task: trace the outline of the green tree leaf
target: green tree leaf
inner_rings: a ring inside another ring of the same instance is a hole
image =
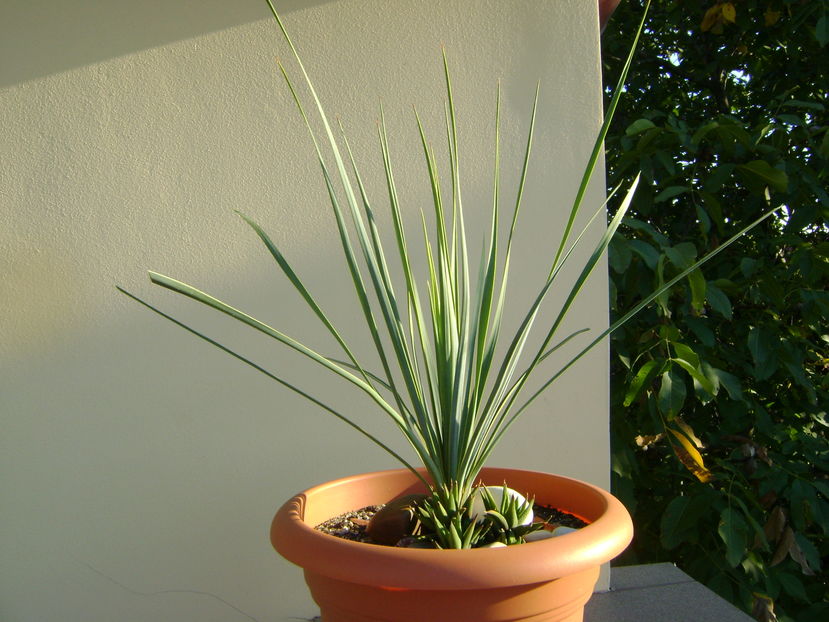
[[[638,119],[629,125],[625,132],[627,136],[632,136],[640,134],[648,130],[656,127],[654,123],[646,119]]]
[[[661,517],[660,524],[660,541],[665,549],[672,550],[684,542],[692,534],[696,531],[697,519],[701,513],[694,499],[688,496],[679,496],[671,500]]]
[[[726,560],[731,567],[736,567],[745,557],[748,539],[747,536],[748,528],[739,511],[733,507],[727,507],[720,515],[720,521],[718,527],[718,533],[721,539],[726,546]]]
[[[802,582],[797,576],[784,572],[776,574],[777,579],[788,594],[802,602],[809,603],[810,601]]]
[[[727,319],[732,319],[732,306],[728,297],[717,286],[710,282],[708,282],[706,290],[706,297],[713,310],[715,311]]]
[[[741,172],[751,182],[760,182],[760,188],[767,186],[779,192],[785,192],[788,185],[788,177],[784,171],[774,168],[767,162],[763,160],[755,160],[746,164],[737,166],[737,170]]]
[[[655,197],[654,202],[659,203],[663,202],[690,191],[690,187],[686,186],[669,186],[663,190]]]
[[[754,363],[754,375],[757,380],[764,380],[768,378],[775,372],[778,367],[778,362],[776,356],[776,349],[774,339],[768,330],[761,327],[752,327],[749,332],[747,345],[752,356]]]
[[[818,20],[815,29],[815,38],[821,47],[824,47],[829,41],[829,17],[825,12]]]
[[[651,360],[641,366],[634,377],[625,396],[623,404],[629,407],[642,391],[655,377],[659,372],[663,361]]]
[[[655,270],[656,267],[659,260],[659,251],[650,244],[642,240],[634,239],[629,242],[631,250],[640,256],[650,270]]]
[[[662,374],[661,384],[658,396],[658,404],[661,412],[670,419],[680,412],[685,401],[686,397],[686,387],[684,381],[673,369],[669,369]]]
[[[719,369],[714,368],[713,371],[717,377],[720,385],[724,387],[730,398],[734,400],[743,400],[743,393],[739,379],[734,375]]]

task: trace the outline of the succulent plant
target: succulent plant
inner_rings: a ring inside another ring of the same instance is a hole
[[[493,203],[485,246],[478,266],[470,261],[461,188],[459,141],[448,59],[443,55],[449,173],[440,176],[434,148],[415,114],[432,196],[434,231],[429,233],[423,212],[422,250],[427,262],[426,274],[414,274],[411,233],[405,230],[382,109],[379,136],[393,226],[393,249],[386,251],[371,200],[346,137],[333,128],[298,53],[271,0],[266,0],[291,50],[309,92],[321,131],[312,122],[284,65],[279,66],[312,139],[356,297],[377,354],[377,361],[359,361],[344,335],[338,331],[292,265],[260,225],[242,216],[267,248],[279,268],[343,352],[325,356],[279,330],[190,285],[156,272],[150,272],[150,281],[220,311],[305,356],[366,394],[400,431],[427,472],[426,478],[406,459],[340,411],[238,353],[120,288],[125,294],[330,412],[391,454],[412,471],[431,489],[431,495],[416,507],[422,526],[442,548],[462,548],[496,541],[518,543],[533,527],[519,524],[526,507],[505,495],[499,504],[486,493],[486,521],[473,520],[468,512],[478,473],[504,434],[535,399],[584,355],[627,320],[771,213],[767,214],[652,293],[608,327],[599,331],[552,369],[545,367],[561,346],[589,331],[587,326],[565,335],[559,334],[566,316],[602,257],[627,210],[639,179],[631,186],[571,283],[560,284],[563,267],[572,262],[589,226],[601,226],[607,204],[597,205],[588,225],[580,233],[574,227],[623,86],[644,21],[640,25],[559,238],[550,248],[551,265],[515,332],[508,336],[502,325],[509,281],[511,255],[530,157],[538,100],[536,92],[506,240],[502,238],[500,194],[500,88],[495,98],[495,134],[493,144]],[[555,289],[561,292],[550,322],[531,338],[531,329],[539,327],[540,310]],[[393,285],[391,262],[399,264],[404,280]],[[529,390],[528,379],[541,376],[540,387]],[[323,146],[333,157],[333,166],[325,158]]]

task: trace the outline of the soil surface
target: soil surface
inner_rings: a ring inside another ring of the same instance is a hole
[[[369,506],[334,517],[315,527],[316,530],[348,540],[377,544],[365,532],[369,521],[374,514],[381,509],[384,505]],[[548,524],[550,529],[560,526],[568,527],[577,529],[586,526],[586,522],[575,516],[559,509],[535,504],[533,510],[536,522],[544,522]]]

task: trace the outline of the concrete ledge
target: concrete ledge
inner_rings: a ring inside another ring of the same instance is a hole
[[[612,568],[610,592],[594,594],[585,609],[584,622],[755,622],[752,618],[671,564],[664,563]]]

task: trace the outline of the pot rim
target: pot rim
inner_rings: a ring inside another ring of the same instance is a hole
[[[513,546],[490,549],[446,550],[399,548],[351,541],[318,531],[304,521],[306,504],[325,500],[326,496],[347,494],[349,487],[382,485],[392,482],[397,485],[408,485],[408,493],[418,482],[414,475],[406,468],[351,476],[318,485],[295,495],[278,510],[271,525],[271,543],[282,556],[310,572],[353,583],[379,585],[394,589],[479,589],[500,585],[524,585],[538,583],[578,572],[608,561],[623,551],[632,539],[633,529],[629,514],[621,503],[606,491],[582,481],[558,475],[517,469],[484,468],[480,476],[486,485],[507,482],[516,490],[527,490],[536,496],[538,502],[546,503],[550,495],[539,489],[556,490],[554,496],[572,497],[573,504],[553,503],[562,509],[573,512],[592,521],[587,526],[562,536]]]

